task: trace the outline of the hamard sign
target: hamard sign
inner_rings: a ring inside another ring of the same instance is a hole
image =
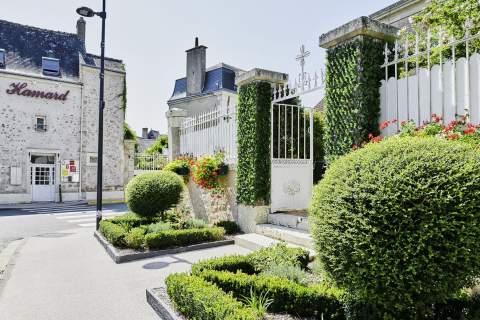
[[[16,95],[33,98],[37,98],[51,100],[55,100],[66,101],[68,96],[70,92],[68,89],[65,93],[51,92],[37,90],[33,90],[29,88],[27,83],[11,83],[9,87],[6,91],[7,94],[12,95]]]

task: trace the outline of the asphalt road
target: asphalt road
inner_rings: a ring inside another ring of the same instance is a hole
[[[0,250],[7,245],[10,241],[37,236],[46,235],[64,230],[71,229],[76,225],[83,227],[91,227],[95,220],[94,216],[96,211],[95,207],[84,203],[71,203],[55,204],[39,204],[28,208],[8,209],[0,210]],[[103,208],[106,217],[126,212],[128,207],[124,204],[105,204]],[[75,223],[81,220],[82,223]]]

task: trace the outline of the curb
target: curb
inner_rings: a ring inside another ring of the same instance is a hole
[[[157,288],[155,289],[146,289],[146,298],[148,303],[161,319],[168,320],[184,320],[185,318],[180,315],[171,307],[171,303],[167,297],[162,298],[155,294],[154,290],[167,290],[164,288]],[[167,300],[169,301],[164,301]]]
[[[6,279],[7,269],[10,264],[11,266],[13,256],[15,255],[20,246],[24,243],[24,239],[19,239],[21,240],[16,240],[12,241],[1,251],[0,252],[0,282]]]
[[[123,199],[118,199],[120,200],[104,200],[103,199],[102,204],[120,204],[125,203],[127,202]],[[96,205],[97,203],[97,201],[93,200],[86,202],[90,205]]]
[[[116,248],[112,245],[97,231],[95,231],[94,236],[104,248],[115,263],[119,264],[132,261],[145,259],[160,256],[174,254],[185,252],[211,248],[228,245],[234,245],[234,240],[223,240],[212,242],[201,243],[188,246],[169,249],[160,250],[144,252],[139,252],[132,249],[120,249]]]

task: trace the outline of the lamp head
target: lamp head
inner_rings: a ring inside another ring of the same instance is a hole
[[[76,10],[76,11],[80,16],[87,17],[93,17],[95,14],[95,12],[91,9],[87,7],[81,7]]]

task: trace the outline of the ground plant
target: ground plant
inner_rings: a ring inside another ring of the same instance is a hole
[[[480,230],[478,204],[480,200],[480,161],[477,150],[466,144],[451,138],[453,133],[434,122],[420,131],[406,129],[403,134],[380,142],[367,144],[364,148],[354,151],[331,164],[323,179],[315,189],[310,211],[311,225],[321,267],[332,284],[346,290],[355,305],[374,310],[378,317],[362,318],[358,319],[438,319],[439,314],[451,307],[462,289],[474,286],[480,274],[480,245],[477,239]],[[453,319],[470,316],[474,307],[470,306],[456,314]],[[475,301],[469,297],[461,301]]]

